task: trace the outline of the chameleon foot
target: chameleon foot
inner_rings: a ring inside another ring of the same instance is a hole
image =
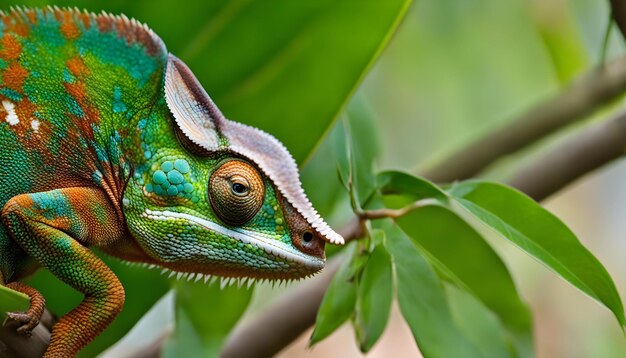
[[[21,282],[10,282],[6,287],[25,294],[30,297],[30,308],[25,312],[11,312],[7,313],[7,319],[5,320],[5,324],[9,321],[14,321],[22,324],[15,330],[20,334],[31,336],[33,329],[38,325],[44,309],[45,301],[42,295],[35,289]]]
[[[20,334],[30,337],[32,334],[32,330],[37,326],[39,322],[39,318],[31,316],[27,313],[21,312],[7,312],[7,318],[5,322],[14,321],[22,324],[15,330]]]

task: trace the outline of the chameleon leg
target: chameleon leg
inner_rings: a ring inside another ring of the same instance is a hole
[[[86,296],[80,305],[62,317],[53,328],[50,344],[44,357],[68,357],[76,355],[78,351],[96,337],[117,315],[123,306],[124,298],[124,290],[115,274],[85,245],[105,246],[114,243],[123,235],[118,215],[103,192],[94,188],[67,188],[47,192],[19,195],[9,200],[2,210],[2,222],[23,250],[60,279]]]
[[[21,282],[12,282],[4,286],[11,289],[25,294],[30,297],[30,308],[25,312],[11,312],[7,313],[8,318],[24,324],[17,329],[18,333],[24,334],[30,336],[31,332],[38,324],[45,307],[45,299],[37,290]]]

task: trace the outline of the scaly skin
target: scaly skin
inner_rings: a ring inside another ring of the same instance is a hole
[[[0,201],[2,205],[0,233],[0,284],[31,296],[31,308],[25,313],[11,313],[8,317],[24,323],[17,331],[28,334],[40,319],[45,300],[35,289],[17,281],[42,266],[86,296],[83,302],[55,324],[46,357],[73,357],[117,316],[124,302],[124,290],[114,273],[91,251],[92,246],[123,260],[152,264],[180,272],[235,277],[290,279],[308,276],[324,267],[324,241],[339,243],[342,239],[323,223],[302,194],[295,164],[283,146],[265,133],[225,120],[183,63],[168,53],[160,39],[144,26],[125,18],[55,9],[15,10],[0,16],[0,178]]]

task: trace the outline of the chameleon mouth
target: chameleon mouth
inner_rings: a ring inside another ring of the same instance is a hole
[[[182,220],[200,226],[205,229],[216,232],[234,239],[245,244],[249,244],[261,249],[268,254],[284,259],[314,272],[321,270],[324,266],[325,260],[296,251],[292,251],[288,245],[278,240],[264,237],[247,230],[240,228],[227,228],[203,218],[185,213],[181,213],[169,211],[157,211],[146,209],[141,215],[149,219],[162,221],[171,220]]]

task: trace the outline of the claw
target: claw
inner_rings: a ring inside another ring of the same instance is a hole
[[[6,321],[5,319],[5,324],[10,321],[14,321],[22,324],[16,329],[17,333],[30,337],[32,334],[32,330],[38,325],[39,321],[39,317],[35,317],[23,312],[8,312]]]

